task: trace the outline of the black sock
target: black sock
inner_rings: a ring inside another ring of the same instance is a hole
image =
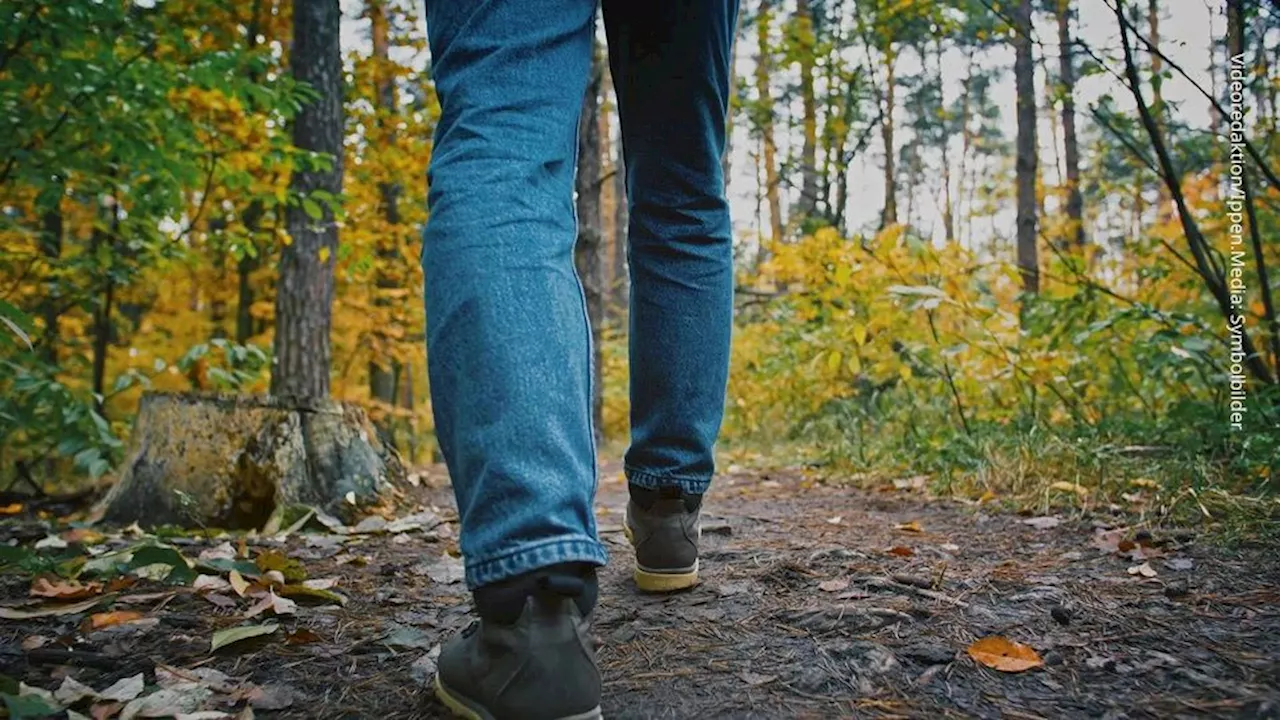
[[[598,595],[598,585],[595,566],[589,563],[574,562],[552,565],[502,581],[476,588],[473,594],[476,609],[483,620],[504,624],[512,624],[518,620],[523,611],[528,597],[536,595],[552,599],[569,597],[573,599],[579,610],[585,616],[594,608]]]
[[[628,487],[630,498],[643,509],[648,510],[659,500],[672,499],[678,499],[683,500],[686,512],[695,512],[699,510],[704,495],[688,493],[675,486],[666,486],[656,489],[645,488],[634,484],[629,483]]]

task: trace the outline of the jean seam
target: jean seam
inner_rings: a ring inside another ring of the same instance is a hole
[[[501,580],[559,562],[580,561],[597,562],[602,565],[607,562],[607,554],[600,542],[584,536],[580,537],[560,538],[539,542],[491,557],[475,561],[467,560],[465,564],[466,583],[472,588]]]
[[[687,491],[704,492],[712,481],[712,475],[699,476],[665,475],[648,472],[632,466],[626,465],[624,471],[629,481],[646,488],[647,483],[659,488],[663,485],[675,484]]]

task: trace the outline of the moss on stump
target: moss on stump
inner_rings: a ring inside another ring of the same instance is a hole
[[[396,450],[383,444],[364,411],[353,405],[330,401],[301,403],[293,400],[262,396],[240,396],[153,392],[143,395],[120,478],[101,505],[103,521],[114,523],[137,523],[150,527],[167,524],[242,529],[261,528],[278,505],[311,504],[350,522],[358,511],[387,499],[406,474]]]

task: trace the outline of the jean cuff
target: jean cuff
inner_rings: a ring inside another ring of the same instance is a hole
[[[536,542],[499,556],[473,561],[467,558],[465,570],[465,579],[469,589],[501,581],[551,565],[568,562],[585,562],[602,566],[607,563],[607,553],[602,544],[593,539],[582,537],[570,537]]]
[[[711,476],[695,477],[663,475],[659,475],[643,471],[626,465],[624,471],[629,483],[647,489],[655,489],[674,486],[679,488],[684,492],[692,494],[704,494],[708,489],[711,483]]]

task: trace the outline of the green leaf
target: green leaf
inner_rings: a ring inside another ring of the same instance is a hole
[[[215,652],[221,648],[244,640],[267,635],[274,633],[279,627],[278,623],[273,622],[259,625],[238,626],[219,630],[214,633],[211,639],[210,653]]]
[[[50,704],[44,699],[36,695],[29,695],[17,696],[3,693],[3,698],[10,720],[24,720],[30,718],[45,718],[54,716],[62,712],[61,708]]]
[[[305,197],[301,199],[301,204],[304,211],[312,220],[320,220],[323,216],[323,210],[319,203],[309,197]]]

